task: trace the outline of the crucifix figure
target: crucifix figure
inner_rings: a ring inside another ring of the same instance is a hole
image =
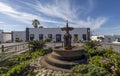
[[[72,38],[69,32],[69,31],[73,30],[73,28],[68,26],[68,20],[66,26],[66,27],[61,28],[62,31],[66,31],[65,35],[64,36],[64,49],[69,50],[72,48],[71,45],[71,38]]]

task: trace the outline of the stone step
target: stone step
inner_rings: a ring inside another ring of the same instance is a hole
[[[52,57],[56,59],[67,61],[79,60],[84,58],[85,57],[84,54],[79,56],[67,57],[67,54],[66,57],[64,57],[54,52],[51,54],[51,58]]]
[[[43,67],[56,71],[69,72],[70,72],[70,69],[66,69],[54,66],[49,64],[45,61],[45,57],[43,57],[42,59],[41,57],[40,63]]]
[[[62,68],[69,69],[76,65],[80,64],[85,63],[86,59],[85,58],[83,59],[70,61],[65,61],[53,58],[52,56],[51,58],[51,54],[47,54],[49,55],[45,56],[45,60],[48,64],[58,67]]]
[[[50,62],[57,63],[65,65],[69,65],[73,64],[76,65],[76,62],[75,64],[72,60],[72,62],[68,61],[65,61],[54,58],[50,55],[49,54],[46,58],[46,60],[49,60]]]

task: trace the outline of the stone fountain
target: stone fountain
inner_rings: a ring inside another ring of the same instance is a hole
[[[69,31],[72,31],[73,29],[73,28],[68,26],[68,20],[66,26],[66,27],[61,28],[62,31],[66,31],[65,35],[64,36],[64,46],[62,47],[63,46],[58,46],[54,47],[53,51],[51,52],[53,53],[48,54],[43,57],[42,58],[40,62],[42,66],[53,70],[57,70],[67,72],[69,72],[71,68],[75,66],[75,65],[82,64],[87,62],[87,59],[85,55],[84,54],[84,49],[81,47],[72,46],[71,44],[71,40],[72,36],[70,35]]]

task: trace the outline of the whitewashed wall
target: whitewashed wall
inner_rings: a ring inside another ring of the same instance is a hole
[[[104,35],[104,42],[111,42],[116,41],[116,39],[120,38],[120,35]]]
[[[120,35],[98,35],[96,36],[91,36],[91,40],[101,41],[102,42],[109,42],[110,43],[116,41],[118,39],[120,39]],[[102,37],[103,39],[104,40],[98,39],[98,37]]]
[[[12,41],[11,32],[3,32],[3,40],[4,44],[6,42],[11,42]]]
[[[3,31],[4,30],[0,30],[0,43],[3,42],[3,33],[2,35]]]
[[[52,41],[56,41],[56,34],[61,34],[61,38],[62,40],[60,41],[63,41],[63,37],[65,33],[65,31],[63,31],[59,28],[29,28],[29,37],[30,35],[30,34],[34,34],[34,40],[39,40],[39,34],[43,34],[44,36],[44,38],[49,36],[48,35],[48,34],[52,34],[53,39],[52,40]],[[83,40],[83,39],[82,35],[85,34],[86,34],[86,37],[88,36],[87,32],[87,28],[75,28],[71,31],[70,32],[71,36],[72,34],[72,42],[73,40],[74,34],[78,34],[78,40]],[[87,39],[88,38],[86,38],[86,39]]]
[[[24,31],[12,31],[13,42],[15,42],[16,38],[20,38],[18,39],[23,40],[24,43],[26,40],[26,32]]]

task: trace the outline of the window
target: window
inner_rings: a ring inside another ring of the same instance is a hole
[[[74,42],[78,42],[78,34],[74,34]]]
[[[48,36],[52,41],[52,34],[48,34]]]
[[[30,34],[30,40],[34,40],[34,34]]]
[[[86,40],[86,34],[83,34],[83,40]]]
[[[56,42],[61,42],[61,34],[56,34]]]
[[[39,40],[43,40],[43,34],[39,34]]]
[[[120,38],[119,37],[117,41],[120,42]]]
[[[17,38],[16,37],[15,42],[19,42],[19,40],[21,39]]]
[[[108,42],[111,42],[111,38],[108,38]]]
[[[19,40],[19,38],[16,38],[16,40]]]

